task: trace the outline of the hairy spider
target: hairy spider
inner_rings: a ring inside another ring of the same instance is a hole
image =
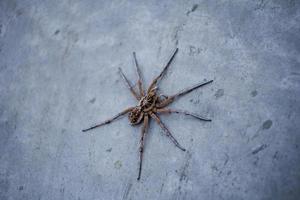
[[[178,51],[178,47],[174,52],[168,62],[164,67],[160,74],[153,80],[146,92],[144,90],[142,81],[140,68],[137,61],[135,52],[133,52],[133,56],[138,79],[137,83],[139,92],[136,92],[134,88],[124,74],[120,67],[119,69],[121,77],[123,78],[128,88],[132,94],[138,101],[138,105],[133,107],[128,108],[111,118],[101,123],[91,127],[87,129],[81,131],[85,132],[95,128],[108,124],[112,122],[118,118],[128,113],[128,118],[131,125],[137,125],[143,121],[141,132],[140,144],[139,151],[140,156],[139,163],[139,168],[137,180],[140,180],[141,175],[144,146],[145,138],[147,131],[150,118],[154,119],[164,131],[165,133],[170,139],[180,150],[185,151],[185,149],[181,146],[158,116],[158,114],[169,114],[174,113],[188,115],[196,118],[203,121],[211,121],[211,120],[190,112],[181,110],[164,108],[177,98],[186,94],[198,88],[213,82],[213,80],[208,81],[194,85],[193,87],[187,88],[175,94],[170,96],[160,95],[157,94],[157,87],[158,81],[162,78],[173,59]]]

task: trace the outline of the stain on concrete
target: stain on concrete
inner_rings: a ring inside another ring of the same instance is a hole
[[[227,153],[225,153],[225,157],[226,157],[224,162],[224,166],[226,166],[229,160],[229,157]]]
[[[191,160],[192,154],[189,152],[187,152],[187,156],[185,160],[185,163],[182,168],[180,174],[180,182],[184,180],[187,181],[188,179],[187,169],[188,169],[190,162],[190,158]]]
[[[259,161],[259,157],[257,155],[254,159],[253,164],[255,166],[257,166]]]
[[[60,32],[60,30],[58,28],[54,33],[54,35],[58,35]]]
[[[216,164],[213,164],[211,167],[212,170],[218,172],[216,171],[220,171],[219,170]]]
[[[2,34],[2,29],[3,25],[1,23],[0,25],[0,37]]]
[[[200,100],[198,99],[190,99],[189,101],[194,104],[196,104],[194,105],[200,104]],[[201,93],[201,92],[200,91],[200,93]]]
[[[187,12],[186,14],[187,16],[191,13],[197,10],[198,6],[198,4],[194,4],[192,8],[188,11]]]
[[[175,41],[175,45],[177,46],[179,42],[179,34],[182,30],[183,32],[183,29],[185,25],[185,23],[183,23],[175,27],[174,34],[172,38],[173,41]]]
[[[267,4],[267,0],[259,0],[259,1],[256,5],[254,9],[255,10],[264,10]]]
[[[271,128],[272,124],[273,124],[272,120],[267,120],[263,123],[262,128],[263,129],[265,130]]]
[[[95,96],[94,98],[93,98],[90,100],[88,101],[92,104],[94,104],[96,100]]]
[[[192,46],[194,45],[189,45],[189,56],[195,56],[200,54],[205,51],[206,51],[206,49],[198,47]]]
[[[189,180],[188,170],[190,163],[191,157],[192,159],[192,155],[188,150],[187,153],[184,163],[184,164],[180,170],[179,171],[179,184],[175,191],[173,195],[173,199],[185,199],[186,195],[187,195],[187,191],[186,191],[185,187]]]
[[[273,158],[272,156],[273,160],[279,160],[279,153],[280,152],[276,151],[273,156]]]
[[[254,155],[267,148],[268,146],[265,144],[263,144],[253,150],[252,153]]]
[[[115,169],[120,169],[122,166],[122,162],[119,160],[115,162],[114,165]]]
[[[266,120],[266,122],[265,120],[259,129],[258,129],[256,133],[252,136],[251,140],[252,140],[259,136],[260,132],[262,132],[262,130],[265,130],[270,129],[273,123],[272,120]]]
[[[253,97],[257,96],[258,92],[255,90],[254,89],[251,93],[252,98]]]
[[[106,149],[106,152],[111,152],[112,150],[112,148],[108,148],[110,149]]]
[[[7,193],[9,189],[10,185],[10,183],[8,177],[8,173],[4,174],[1,174],[0,172],[0,199],[8,199],[7,197]]]
[[[24,13],[25,12],[24,9],[17,9],[16,13],[18,17]]]
[[[128,199],[128,196],[132,187],[132,183],[130,182],[126,184],[124,193],[123,194],[122,200],[124,200]]]
[[[2,120],[0,120],[0,130],[1,135],[0,146],[5,147],[7,143],[9,140],[13,135],[17,128],[18,120],[18,112],[14,111],[11,111],[7,117],[6,115],[6,119]],[[2,116],[5,109],[5,108],[0,107],[0,113]]]
[[[217,99],[221,98],[224,94],[224,89],[218,89],[215,94],[216,99]]]
[[[162,183],[160,189],[160,195],[163,191],[164,185],[164,183]]]

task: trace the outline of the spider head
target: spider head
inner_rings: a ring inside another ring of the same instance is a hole
[[[131,125],[136,125],[140,123],[143,118],[143,112],[142,112],[140,107],[136,107],[130,112],[129,113],[128,118],[130,122]]]
[[[148,92],[146,96],[142,98],[140,102],[140,106],[142,107],[143,111],[147,111],[146,112],[152,109],[154,106],[157,99],[157,95],[156,93],[157,87],[152,88],[149,92]]]

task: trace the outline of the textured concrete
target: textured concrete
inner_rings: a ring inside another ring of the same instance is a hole
[[[84,1],[56,0],[41,1],[33,0],[0,0],[0,200],[19,199],[25,200],[48,199],[134,199],[242,199],[249,200],[272,199],[286,199],[295,200],[300,198],[300,51],[300,2],[295,0],[258,0],[244,1],[240,0],[174,1],[106,1],[90,0]],[[152,120],[146,143],[142,180],[137,183],[139,128],[130,126],[126,117],[106,126],[84,134],[82,129],[113,115],[128,106],[136,104],[135,100],[129,93],[118,73],[118,67],[122,67],[131,80],[136,80],[131,51],[136,51],[147,84],[158,74],[176,46],[179,51],[166,76],[161,82],[159,90],[167,95],[204,80],[214,79],[214,83],[181,98],[171,107],[186,109],[214,119],[211,123],[200,122],[192,118],[176,115],[161,117],[188,152],[182,152],[173,145],[156,124]]]

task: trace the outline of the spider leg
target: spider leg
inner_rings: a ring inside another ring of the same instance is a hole
[[[200,83],[196,85],[189,88],[187,88],[177,93],[176,94],[169,97],[161,102],[157,105],[158,108],[162,108],[170,104],[171,103],[177,98],[191,92],[196,89],[213,82],[213,80],[208,81],[203,83]]]
[[[131,84],[123,72],[121,68],[119,68],[119,70],[120,74],[124,81],[125,81],[126,85],[136,99],[139,100],[140,98],[138,94],[136,93]]]
[[[181,146],[178,142],[173,136],[166,126],[164,124],[160,119],[158,116],[153,113],[149,115],[151,115],[151,116],[159,125],[165,132],[166,134],[176,146],[176,148],[177,146],[180,150],[185,151],[187,150]]]
[[[144,144],[145,138],[148,128],[149,123],[149,119],[148,115],[145,115],[144,117],[144,121],[141,132],[140,146],[139,150],[140,156],[139,165],[139,169],[138,176],[137,180],[140,180],[142,168],[143,155],[144,149]]]
[[[157,83],[160,78],[165,74],[165,72],[171,63],[177,52],[178,52],[178,48],[176,48],[174,52],[168,62],[165,66],[161,72],[152,82],[149,87],[147,91],[149,93],[152,89]]]
[[[137,61],[136,54],[137,53],[133,52],[133,56],[135,64],[136,70],[138,77],[138,85],[141,98],[143,95],[144,97],[144,92],[142,80],[141,75],[141,71],[139,65]]]
[[[128,108],[123,111],[119,113],[113,117],[109,119],[108,119],[101,123],[86,129],[82,130],[84,132],[91,130],[104,125],[108,124],[112,122],[121,116],[124,115],[129,112],[133,109],[133,107],[129,107],[131,108]]]
[[[170,113],[182,114],[186,115],[191,116],[200,120],[205,121],[211,121],[213,120],[202,117],[198,115],[197,114],[182,110],[172,109],[164,108],[160,108],[162,109],[157,109],[156,111],[157,113],[161,113],[164,114],[162,113],[172,114]]]

